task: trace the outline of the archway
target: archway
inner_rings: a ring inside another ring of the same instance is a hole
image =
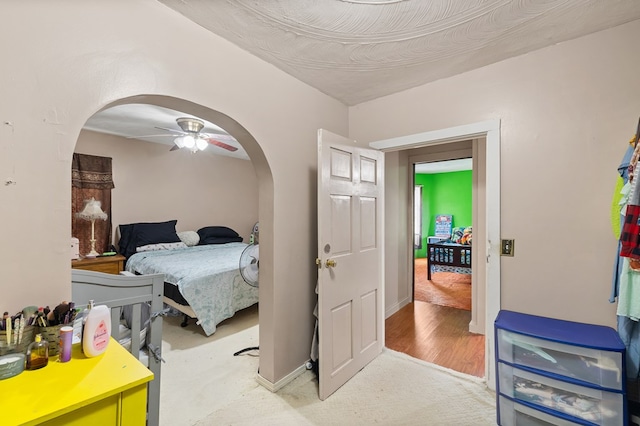
[[[274,220],[273,197],[273,176],[265,155],[262,149],[254,137],[237,121],[223,113],[187,100],[167,96],[155,95],[140,95],[120,99],[104,106],[101,111],[118,105],[133,104],[146,104],[159,106],[202,118],[223,128],[239,142],[248,154],[256,174],[258,189],[258,215],[260,222],[261,263],[259,297],[261,307],[259,332],[260,346],[260,371],[272,371],[273,367],[274,352],[273,319],[269,314],[272,310],[274,274],[273,269],[273,226]]]

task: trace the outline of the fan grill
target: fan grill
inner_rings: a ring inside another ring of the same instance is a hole
[[[257,244],[253,244],[246,247],[243,251],[240,257],[239,266],[240,273],[245,282],[251,286],[258,287],[259,267],[259,247]]]

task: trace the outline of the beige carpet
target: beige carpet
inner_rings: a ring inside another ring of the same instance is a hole
[[[257,307],[255,306],[238,313],[234,317],[219,324],[214,335],[207,338],[201,328],[192,321],[186,328],[180,327],[181,317],[170,317],[165,319],[163,329],[163,358],[167,361],[162,366],[160,409],[160,426],[189,426],[204,418],[218,408],[234,402],[253,389],[261,386],[256,381],[259,359],[254,356],[242,356],[234,357],[233,353],[247,347],[258,346],[258,322]]]
[[[207,338],[199,334],[195,325],[182,329],[170,318],[165,328],[163,349],[168,364],[164,364],[161,391],[161,425],[371,425],[495,425],[495,394],[489,390],[481,379],[447,370],[394,351],[387,349],[326,401],[319,401],[317,380],[313,372],[307,371],[275,394],[256,383],[258,358],[249,356],[233,357],[232,353],[245,347],[257,345],[257,317],[254,312],[245,312],[238,317],[239,324],[221,326],[213,336]]]

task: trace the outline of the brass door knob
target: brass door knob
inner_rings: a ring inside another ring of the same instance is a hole
[[[336,261],[332,259],[328,259],[327,261],[326,259],[325,266],[328,267],[333,267],[337,266],[337,262]]]

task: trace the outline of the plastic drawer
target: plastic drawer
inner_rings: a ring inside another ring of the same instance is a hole
[[[556,417],[546,413],[518,403],[502,396],[499,397],[500,413],[500,426],[573,426],[581,424]]]
[[[560,343],[528,336],[499,328],[496,335],[499,359],[510,363],[529,367],[559,375],[581,380],[598,386],[621,391],[623,386],[622,367],[622,353],[589,348]]]
[[[615,426],[624,424],[624,399],[622,393],[617,393],[580,386],[525,371],[499,362],[499,388],[500,394],[522,401],[559,412],[600,425]]]

